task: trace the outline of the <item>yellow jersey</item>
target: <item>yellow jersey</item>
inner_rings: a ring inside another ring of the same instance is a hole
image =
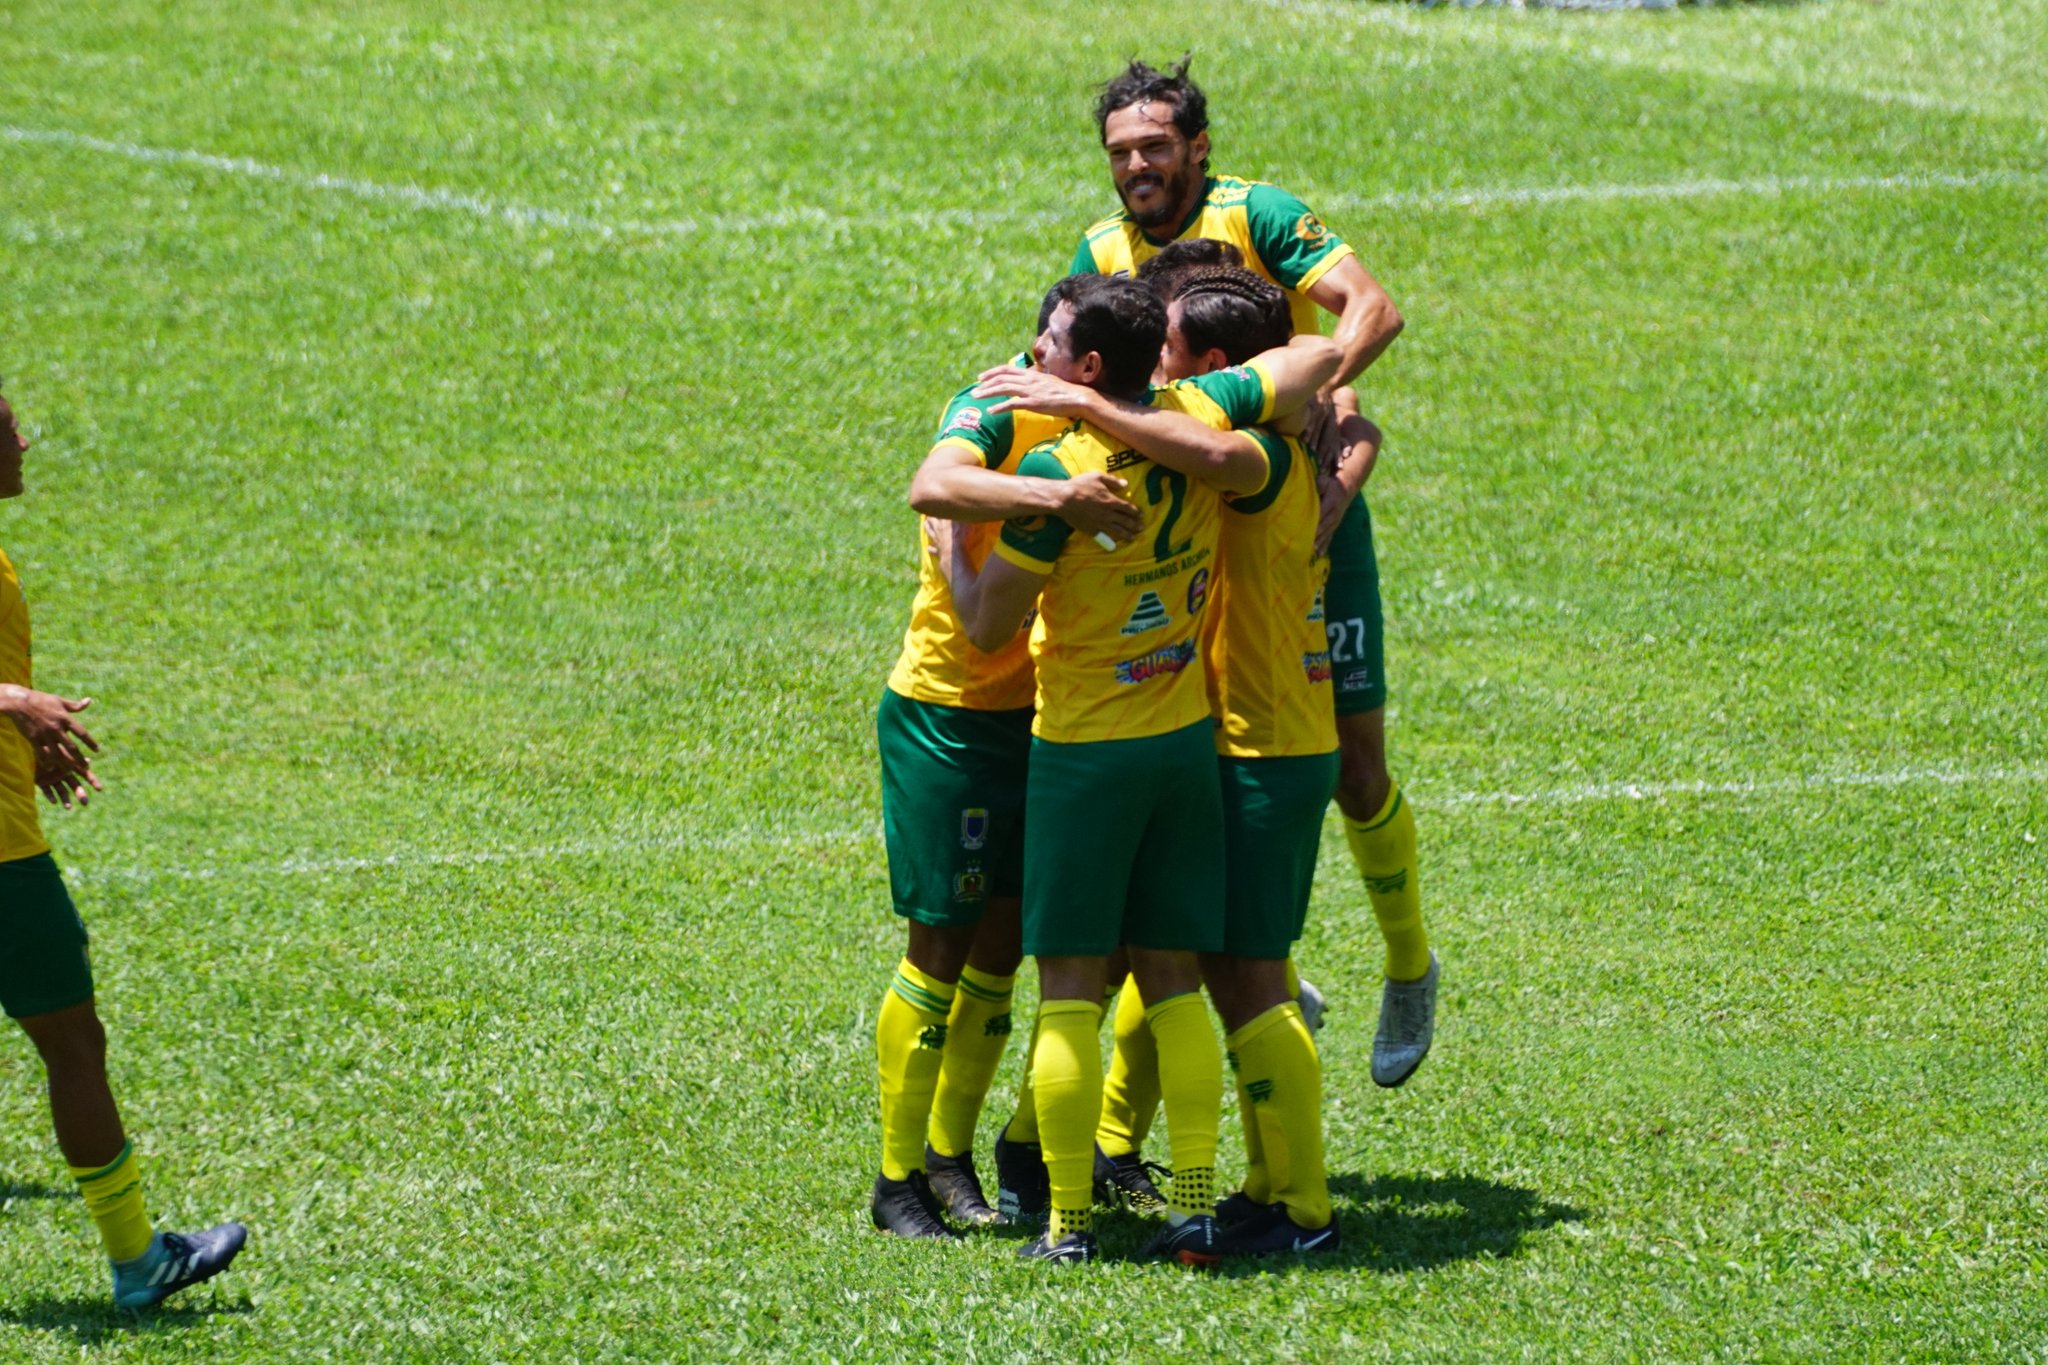
[[[50,846],[40,830],[33,749],[12,722],[0,722],[0,862],[12,861],[47,852]],[[4,552],[0,550],[0,682],[32,688],[29,614],[26,601],[15,568]]]
[[[1153,462],[1088,423],[1077,423],[1065,434],[1026,453],[1019,474],[1062,479],[1090,471],[1116,474],[1129,484],[1128,496],[1145,514],[1142,529],[1133,540],[1107,551],[1057,518],[1041,517],[1007,522],[994,553],[1030,572],[1047,575],[1030,641],[1036,676],[1035,736],[1050,742],[1079,743],[1160,735],[1197,723],[1210,714],[1199,647],[1201,619],[1215,580],[1222,500],[1214,490]],[[1151,404],[1184,412],[1218,430],[1251,425],[1270,418],[1274,393],[1270,375],[1256,362],[1151,390]]]
[[[919,522],[919,582],[901,652],[887,683],[890,689],[912,700],[972,710],[996,711],[1026,708],[1033,704],[1034,684],[1027,632],[1021,631],[997,652],[984,653],[972,647],[962,627],[946,580]],[[1002,399],[974,399],[970,383],[948,401],[931,449],[956,447],[967,450],[989,469],[1012,473],[1024,452],[1067,429],[1069,421],[1026,411],[994,413],[989,410]],[[963,526],[970,562],[980,568],[1001,531],[1000,522]],[[1009,363],[1027,365],[1030,357],[1019,355]]]
[[[1325,630],[1322,592],[1330,564],[1314,548],[1320,510],[1314,463],[1297,440],[1259,428],[1248,433],[1266,450],[1271,474],[1261,492],[1224,503],[1219,570],[1202,630],[1202,649],[1219,755],[1250,758],[1323,755],[1339,748],[1333,708],[1331,656]]]
[[[1134,222],[1126,210],[1087,229],[1069,272],[1130,275],[1173,240],[1197,238],[1230,242],[1243,253],[1246,266],[1287,291],[1295,332],[1319,333],[1318,310],[1305,292],[1342,259],[1356,255],[1300,199],[1273,185],[1226,176],[1207,177],[1202,198],[1176,232],[1157,240]]]

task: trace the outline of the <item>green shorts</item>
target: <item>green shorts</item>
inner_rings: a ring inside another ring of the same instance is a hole
[[[1223,832],[1212,723],[1206,718],[1181,730],[1143,738],[1070,744],[1033,740],[1027,801],[1023,951],[1036,956],[1102,956],[1125,944],[1163,950],[1218,951],[1223,943]]]
[[[1022,887],[1023,818],[1032,710],[979,711],[915,701],[886,689],[876,715],[882,780],[884,832],[894,907],[898,914],[933,926],[970,926],[979,922],[991,897],[1017,897]]]
[[[10,1018],[30,1017],[73,1006],[92,999],[94,987],[87,951],[88,936],[52,857],[48,852],[0,864],[0,1006]]]
[[[1302,932],[1314,876],[1325,812],[1335,792],[1339,759],[1335,751],[1322,756],[1218,759],[1225,824],[1226,898],[1224,952],[1235,957],[1285,959]]]
[[[1324,593],[1325,624],[1331,652],[1335,710],[1338,715],[1365,713],[1384,706],[1388,694],[1384,666],[1384,627],[1370,514],[1362,494],[1356,498],[1334,534],[1329,548],[1330,570]]]

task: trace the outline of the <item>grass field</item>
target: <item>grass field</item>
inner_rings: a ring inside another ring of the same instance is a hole
[[[106,798],[47,824],[91,929],[116,1078],[164,1222],[249,1221],[254,1242],[232,1274],[137,1326],[106,1307],[103,1261],[54,1148],[26,1040],[0,1045],[0,1357],[8,1360],[1339,1359],[2048,1359],[2048,1065],[2038,982],[2048,967],[2048,251],[2048,2],[1845,1],[1592,16],[1281,0],[1173,8],[1052,1],[977,22],[929,0],[737,5],[0,3],[0,374],[30,430],[29,495],[0,514],[36,616],[39,683],[96,699]],[[1323,1040],[1342,1258],[1203,1278],[1127,1261],[1056,1276],[1016,1263],[1000,1236],[941,1251],[872,1234],[873,1013],[902,938],[886,902],[871,721],[913,584],[913,524],[901,494],[945,394],[1023,341],[1038,295],[1112,198],[1086,113],[1089,89],[1127,55],[1192,49],[1212,99],[1218,168],[1288,185],[1355,243],[1410,319],[1363,389],[1391,439],[1372,490],[1388,606],[1394,761],[1420,812],[1427,912],[1447,969],[1438,1051],[1401,1092],[1368,1082],[1378,938],[1339,839],[1330,839],[1303,962],[1335,1002]]]

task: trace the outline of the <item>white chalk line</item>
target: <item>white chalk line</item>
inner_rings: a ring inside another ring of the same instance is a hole
[[[182,165],[270,181],[305,190],[342,194],[428,212],[453,212],[517,226],[534,226],[606,237],[676,238],[704,234],[732,234],[793,228],[817,231],[1059,222],[1075,216],[1043,210],[967,209],[920,209],[873,215],[845,215],[814,207],[794,207],[767,213],[663,220],[609,219],[433,188],[295,170],[247,158],[113,141],[64,131],[0,126],[0,139],[88,150],[154,164]],[[1344,211],[1431,210],[1719,197],[1979,189],[2006,186],[2048,186],[2048,172],[1993,169],[1974,172],[1915,172],[1843,176],[1770,176],[1742,179],[1698,178],[1672,182],[1457,188],[1324,197],[1319,206]]]
[[[212,861],[203,864],[91,869],[71,874],[77,882],[203,881],[224,878],[312,876],[475,867],[579,858],[876,843],[882,838],[878,823],[865,829],[782,832],[752,831],[704,837],[690,835],[584,840],[521,847],[436,853],[404,848],[374,857],[296,858],[268,864]],[[1616,801],[1643,801],[1682,797],[1754,797],[1852,789],[2048,783],[2048,764],[1969,769],[1944,766],[1916,766],[1881,772],[1820,774],[1742,782],[1654,781],[1592,783],[1528,792],[1410,793],[1422,812],[1478,807],[1567,806]]]

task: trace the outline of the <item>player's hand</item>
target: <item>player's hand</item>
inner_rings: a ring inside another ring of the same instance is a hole
[[[1317,479],[1320,504],[1319,518],[1315,541],[1315,554],[1326,555],[1331,541],[1356,495],[1348,490],[1333,474],[1319,474]]]
[[[1143,513],[1123,496],[1129,484],[1121,477],[1089,470],[1059,484],[1061,504],[1056,514],[1081,534],[1092,536],[1106,535],[1121,544],[1134,538],[1143,528]]]
[[[1041,370],[1005,365],[982,372],[973,393],[976,398],[1000,397],[1006,400],[991,407],[993,413],[1028,410],[1059,417],[1074,418],[1086,416],[1095,397],[1094,391],[1084,386],[1055,378]]]
[[[0,711],[4,711],[34,750],[38,767],[59,766],[78,773],[90,767],[81,745],[96,752],[99,747],[95,739],[73,717],[92,705],[92,699],[71,699],[15,685],[0,686]]]
[[[1319,470],[1326,475],[1333,474],[1341,462],[1345,449],[1345,443],[1339,429],[1335,405],[1330,395],[1319,395],[1303,408],[1302,444],[1316,460]]]
[[[53,804],[69,808],[75,805],[82,808],[88,805],[92,792],[103,791],[102,786],[88,765],[82,768],[39,765],[35,774],[35,784],[44,797]]]

